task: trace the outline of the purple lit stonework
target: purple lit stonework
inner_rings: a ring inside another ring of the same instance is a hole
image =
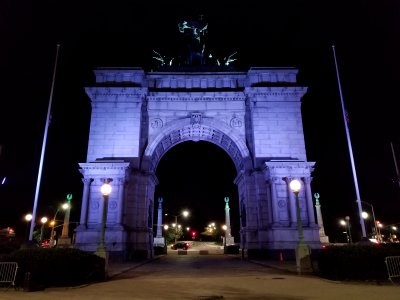
[[[308,89],[296,84],[297,68],[250,68],[247,72],[231,71],[193,72],[146,72],[139,68],[95,69],[96,85],[85,89],[91,100],[92,112],[86,163],[79,163],[84,185],[80,223],[76,233],[76,248],[95,252],[100,235],[102,198],[100,187],[104,178],[112,178],[105,237],[106,247],[111,254],[127,257],[138,255],[150,258],[153,252],[153,213],[155,204],[154,193],[158,182],[155,172],[162,156],[171,148],[184,141],[207,141],[220,147],[230,156],[237,170],[236,182],[241,210],[241,248],[246,250],[249,255],[264,253],[294,252],[298,239],[295,197],[288,184],[295,177],[302,182],[299,198],[305,242],[313,249],[321,248],[319,228],[315,220],[311,186],[311,175],[315,162],[307,162],[301,114],[301,99]]]

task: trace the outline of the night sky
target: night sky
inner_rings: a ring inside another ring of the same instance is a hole
[[[350,215],[355,237],[360,232],[355,191],[331,46],[335,43],[344,102],[349,115],[349,127],[361,199],[373,205],[377,219],[386,224],[400,223],[400,189],[397,182],[393,182],[396,172],[390,142],[394,145],[396,156],[400,160],[399,114],[400,58],[400,2],[387,0],[375,1],[277,1],[273,4],[263,1],[246,1],[236,4],[231,1],[142,1],[75,1],[42,1],[38,5],[31,1],[4,1],[0,2],[0,142],[2,149],[0,156],[0,176],[7,179],[0,187],[0,227],[11,226],[24,230],[23,215],[32,211],[57,44],[61,44],[54,91],[51,124],[49,128],[39,200],[38,217],[54,214],[55,207],[70,193],[74,195],[71,221],[79,220],[82,185],[77,163],[85,162],[90,119],[90,101],[83,88],[94,84],[93,69],[97,67],[141,67],[147,71],[157,68],[152,49],[172,58],[182,45],[177,23],[183,18],[203,15],[209,25],[207,45],[219,58],[237,51],[237,61],[232,65],[241,71],[253,66],[276,67],[292,66],[299,68],[298,83],[309,88],[302,100],[303,121],[308,161],[316,161],[312,185],[313,192],[319,192],[326,233],[334,240],[345,241],[338,219]],[[224,217],[224,196],[231,197],[233,235],[238,235],[237,191],[232,181],[235,176],[234,164],[223,151],[214,145],[200,142],[181,144],[171,149],[161,161],[157,172],[160,182],[155,197],[163,196],[165,210],[175,212],[181,208],[191,209],[193,226],[205,226],[211,221],[222,222]]]

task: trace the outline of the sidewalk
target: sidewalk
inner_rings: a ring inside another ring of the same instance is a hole
[[[148,260],[133,261],[116,263],[110,263],[109,262],[107,275],[108,279],[110,279],[120,274],[127,272],[132,269],[136,268],[153,261],[158,259],[162,256],[158,256]]]
[[[161,258],[164,255],[161,255],[149,260],[138,261],[119,263],[110,263],[108,269],[108,278],[112,278],[118,275],[126,272],[132,269],[136,268],[153,261]],[[296,261],[286,261],[280,262],[282,261],[268,260],[263,260],[245,259],[248,261],[260,265],[267,267],[284,271],[295,274],[297,274]],[[177,255],[177,250],[174,254]],[[198,251],[196,254],[199,255]]]
[[[295,274],[297,274],[297,270],[296,261],[282,261],[284,262],[273,260],[258,260],[248,259],[248,261],[257,264],[267,267],[284,271]]]
[[[214,266],[214,260],[205,260],[204,268],[198,268],[201,261],[189,256],[181,260],[161,255],[149,260],[109,264],[109,279],[101,282],[70,287],[52,287],[30,293],[12,289],[0,294],[0,300],[47,300],[60,299],[73,300],[83,299],[87,300],[94,299],[108,300],[121,299],[218,299],[320,299],[327,300],[348,299],[361,300],[377,298],[388,300],[399,300],[399,287],[391,284],[356,282],[342,282],[323,279],[313,275],[309,276],[297,275],[295,261],[242,260],[235,255],[227,255],[236,257],[224,257],[225,264]],[[164,257],[168,262],[159,264],[146,264]],[[144,265],[143,269],[130,273],[129,271]],[[182,272],[179,277],[169,275],[177,271]],[[279,269],[284,271],[280,274],[270,269]],[[222,271],[218,272],[216,268],[224,267]],[[185,262],[175,264],[176,260]],[[197,273],[202,276],[191,276]],[[213,276],[212,272],[219,273]],[[261,267],[254,265],[258,263]]]

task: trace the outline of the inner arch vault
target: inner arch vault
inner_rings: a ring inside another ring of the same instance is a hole
[[[236,167],[237,171],[242,170],[244,166],[243,160],[249,156],[249,152],[245,144],[234,133],[230,132],[225,124],[216,122],[221,129],[211,127],[207,121],[203,121],[203,124],[187,124],[188,120],[178,122],[172,126],[166,128],[164,132],[159,134],[147,148],[145,154],[147,156],[151,158],[152,165],[154,171],[161,158],[170,148],[179,143],[191,140],[192,141],[197,141],[201,140],[210,142],[222,148],[230,156]]]

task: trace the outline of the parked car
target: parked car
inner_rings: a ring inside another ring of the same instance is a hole
[[[175,250],[180,249],[186,250],[190,248],[190,244],[186,242],[178,242],[174,244],[171,247],[171,249]]]

